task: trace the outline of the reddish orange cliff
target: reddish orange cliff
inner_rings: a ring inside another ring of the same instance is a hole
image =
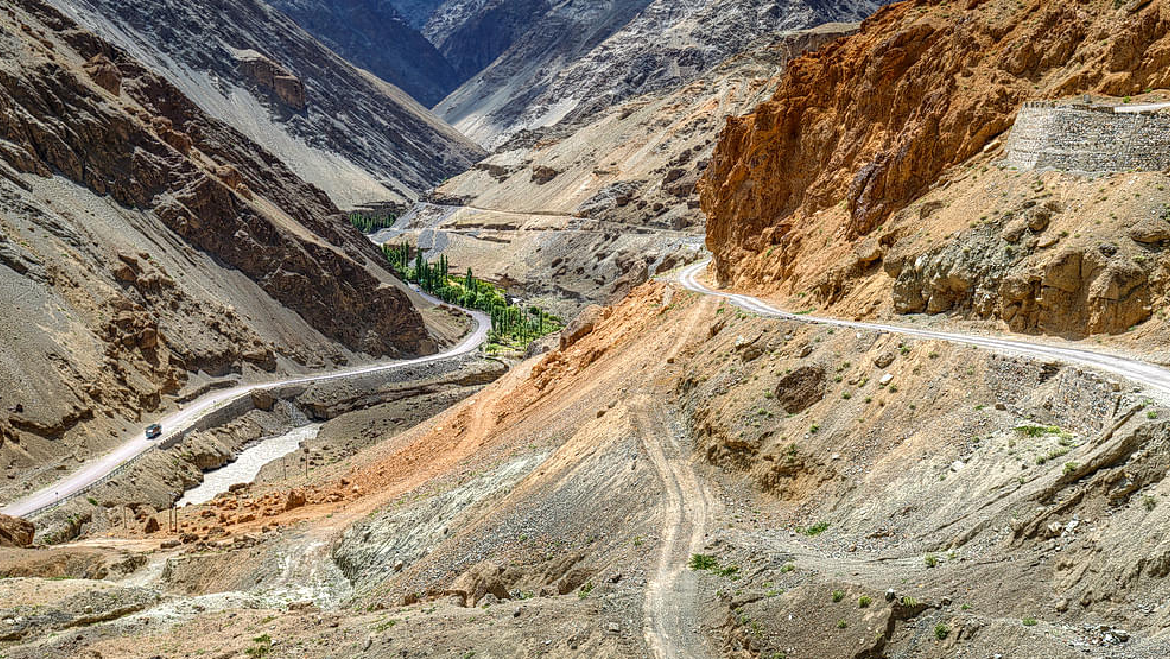
[[[842,207],[841,220],[831,227],[834,242],[858,241],[929,189],[949,167],[972,158],[1008,129],[1023,100],[1061,97],[1088,91],[1123,96],[1170,83],[1170,3],[1161,1],[1067,0],[966,0],[960,1],[912,0],[888,6],[867,20],[860,31],[794,61],[774,98],[747,116],[729,120],[700,188],[703,209],[708,217],[708,246],[715,256],[718,276],[723,284],[755,285],[784,279],[802,255],[795,229],[819,211]]]

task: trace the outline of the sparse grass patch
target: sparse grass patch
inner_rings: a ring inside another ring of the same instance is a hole
[[[924,559],[924,563],[927,568],[933,568],[937,566],[939,562],[937,557],[932,554],[927,554]]]
[[[1030,617],[1025,617],[1022,621],[1023,626],[1030,627],[1037,625],[1037,619]]]
[[[1062,457],[1069,452],[1068,448],[1061,447],[1059,448],[1050,450],[1047,454],[1036,457],[1035,462],[1038,465],[1042,465],[1049,461]]]
[[[1155,508],[1157,504],[1156,500],[1153,496],[1147,495],[1142,495],[1142,505],[1144,509],[1148,512],[1152,512]]]

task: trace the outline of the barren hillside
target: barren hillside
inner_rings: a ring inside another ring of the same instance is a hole
[[[128,0],[53,0],[56,5],[80,23],[120,47],[168,79],[206,113],[229,124],[273,154],[305,180],[327,192],[337,205],[349,208],[361,202],[411,199],[443,178],[463,171],[482,154],[479,149],[398,89],[341,59],[286,17],[258,0],[224,3],[207,0],[140,3]]]
[[[410,299],[381,266],[382,256],[344,220],[328,198],[233,128],[206,115],[172,85],[38,0],[24,0],[0,12],[4,33],[0,71],[0,191],[0,274],[5,292],[0,349],[6,367],[0,373],[0,460],[8,469],[9,489],[46,477],[41,468],[81,461],[115,444],[143,417],[206,385],[210,377],[325,366],[360,357],[419,354],[437,346]]]
[[[543,12],[532,11],[537,18],[498,55],[481,64],[481,70],[435,108],[437,114],[482,145],[493,149],[521,130],[553,125],[565,118],[583,118],[646,92],[677,89],[703,75],[731,56],[787,30],[807,29],[822,23],[859,20],[881,5],[877,2],[822,2],[816,1],[748,3],[711,1],[684,6],[674,0],[607,4],[556,3]],[[447,20],[443,7],[477,7],[475,3],[447,2],[431,20]],[[429,26],[428,35],[437,40]]]
[[[341,56],[405,91],[425,107],[432,107],[463,81],[440,52],[386,0],[348,0],[344,2],[313,0],[270,0],[270,5],[283,12]]]
[[[639,95],[604,111],[558,122],[555,126],[522,132],[469,171],[436,188],[432,204],[421,204],[394,229],[378,235],[378,240],[407,241],[444,253],[449,259],[561,313],[571,315],[588,303],[601,303],[624,292],[658,270],[664,271],[695,257],[704,227],[695,184],[709,160],[717,132],[727,117],[748,111],[773,94],[788,59],[850,32],[852,25],[831,24],[814,29],[777,35],[774,41],[729,58],[709,73],[681,87]]]
[[[799,323],[755,318],[711,299],[650,283],[549,355],[529,362],[466,402],[407,432],[386,432],[352,459],[243,489],[180,513],[180,533],[149,532],[149,515],[115,532],[129,539],[100,551],[82,546],[61,550],[54,565],[15,555],[5,561],[16,574],[91,575],[105,564],[106,579],[71,579],[69,591],[40,591],[48,615],[21,624],[12,657],[57,657],[79,651],[146,658],[160,647],[230,654],[259,646],[279,656],[346,646],[349,656],[814,657],[899,656],[1157,657],[1165,654],[1162,568],[1159,532],[1164,505],[1165,408],[1082,369],[871,332],[840,332]],[[115,620],[54,637],[50,631],[80,617],[66,592]],[[20,592],[47,581],[30,576],[7,585],[0,599],[9,608],[28,601]],[[136,560],[167,566],[153,585],[135,590]],[[141,602],[142,613],[118,611],[114,600]]]

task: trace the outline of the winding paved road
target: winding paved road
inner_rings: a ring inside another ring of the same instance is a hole
[[[761,315],[802,322],[875,331],[882,331],[920,338],[975,346],[1003,353],[1018,354],[1099,369],[1142,384],[1170,396],[1170,370],[1142,361],[1079,348],[1063,347],[1016,339],[1006,339],[876,323],[858,322],[796,314],[781,311],[759,299],[746,295],[713,290],[698,281],[698,275],[711,261],[703,261],[680,270],[678,277],[683,287],[692,291],[721,297],[744,309]]]
[[[164,428],[164,435],[155,441],[145,439],[143,428],[134,431],[134,436],[112,452],[91,461],[79,470],[59,481],[0,509],[0,513],[15,516],[27,516],[51,506],[99,481],[119,467],[161,442],[184,430],[209,413],[225,404],[256,391],[282,386],[325,381],[394,370],[410,366],[457,357],[473,351],[485,342],[490,328],[490,319],[480,311],[469,311],[477,327],[456,346],[444,352],[414,359],[349,368],[314,375],[294,377],[263,383],[244,385],[207,394],[179,410],[156,421]],[[431,302],[442,302],[425,295]]]

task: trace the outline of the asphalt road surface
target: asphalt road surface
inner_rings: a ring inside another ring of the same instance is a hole
[[[210,393],[193,401],[179,410],[156,421],[162,425],[163,435],[155,440],[145,439],[145,424],[115,450],[85,464],[81,469],[50,485],[0,509],[0,513],[15,516],[25,516],[35,513],[85,489],[158,443],[189,427],[208,413],[225,404],[255,391],[288,385],[319,382],[393,370],[424,363],[455,358],[475,350],[486,341],[490,325],[490,319],[480,311],[469,311],[476,325],[476,329],[453,348],[444,352],[414,359],[349,368],[312,375],[295,377],[263,383],[239,386]]]

